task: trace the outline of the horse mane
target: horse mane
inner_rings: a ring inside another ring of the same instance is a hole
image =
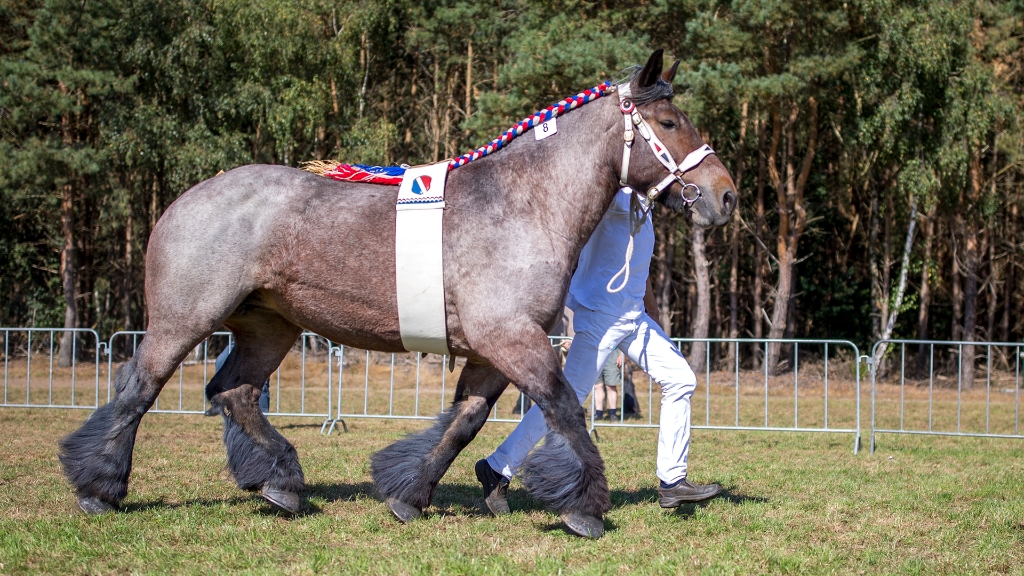
[[[616,85],[630,84],[632,93],[631,98],[636,106],[642,106],[663,99],[671,100],[674,96],[674,90],[671,84],[660,78],[657,81],[654,85],[646,87],[637,87],[633,83],[643,69],[640,65],[635,65],[624,70],[625,77],[616,81]]]
[[[450,171],[502,149],[507,144],[517,137],[541,123],[554,118],[614,91],[614,86],[610,80],[562,100],[525,118],[507,130],[502,135],[483,146],[448,161]],[[363,182],[379,184],[396,185],[400,184],[407,166],[389,167],[339,163],[335,161],[312,161],[299,164],[304,170],[336,180]]]

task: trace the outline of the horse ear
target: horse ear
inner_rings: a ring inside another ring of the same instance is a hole
[[[676,75],[680,61],[676,60],[671,67],[663,72],[661,76],[662,80],[671,85]]]
[[[663,69],[663,49],[659,49],[654,51],[635,81],[638,83],[638,88],[646,88],[656,84]]]

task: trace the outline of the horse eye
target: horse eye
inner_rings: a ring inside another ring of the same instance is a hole
[[[659,122],[661,126],[667,129],[672,129],[676,127],[675,123],[669,120],[661,120]]]

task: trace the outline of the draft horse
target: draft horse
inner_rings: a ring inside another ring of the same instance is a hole
[[[257,404],[261,383],[276,369],[304,328],[351,347],[402,353],[396,294],[395,265],[396,186],[341,182],[284,166],[252,165],[235,169],[194,186],[170,205],[152,231],[146,258],[145,293],[149,314],[146,336],[134,356],[117,370],[115,397],[60,443],[60,461],[85,513],[102,513],[118,507],[126,494],[138,424],[187,353],[223,325],[233,331],[237,345],[205,389],[210,402],[222,410],[229,468],[240,489],[259,490],[269,502],[295,513],[305,481],[295,448],[265,419]],[[413,520],[431,501],[435,488],[453,461],[483,426],[490,410],[510,381],[542,408],[551,434],[523,466],[526,487],[581,535],[599,536],[610,500],[601,457],[588,435],[584,414],[545,335],[561,310],[575,261],[620,186],[620,178],[636,191],[668,187],[658,199],[674,210],[686,209],[695,225],[725,224],[736,202],[732,178],[713,154],[673,180],[651,146],[632,146],[632,160],[624,160],[624,135],[631,123],[622,99],[606,96],[559,117],[556,135],[540,140],[523,136],[500,151],[449,172],[443,230],[444,287],[448,348],[466,360],[451,409],[441,414],[430,429],[405,437],[371,457],[371,476],[399,520]],[[705,146],[689,120],[671,101],[676,64],[664,72],[660,49],[618,89],[621,97],[627,87],[639,116],[676,159]]]

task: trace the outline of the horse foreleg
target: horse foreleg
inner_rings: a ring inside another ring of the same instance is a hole
[[[371,474],[375,483],[391,510],[400,521],[407,522],[419,517],[423,509],[430,504],[435,488],[456,457],[476,435],[485,423],[491,408],[508,384],[508,378],[491,366],[467,364],[460,377],[455,401],[451,409],[439,415],[433,427],[421,432],[409,435],[371,456]]]
[[[221,410],[224,420],[224,440],[228,456],[228,466],[239,488],[246,490],[262,490],[262,496],[271,503],[293,514],[299,511],[299,492],[305,488],[304,476],[295,448],[269,422],[257,405],[261,389],[249,384],[242,384],[232,389],[216,394],[210,401]]]
[[[603,533],[602,515],[610,508],[610,496],[604,473],[603,461],[587,430],[584,412],[576,395],[562,373],[558,359],[545,335],[537,328],[535,338],[525,336],[518,346],[512,346],[507,341],[488,358],[536,403],[543,413],[548,429],[544,444],[530,453],[519,469],[523,483],[532,494],[550,508],[558,512],[574,532],[583,536],[598,537]],[[529,351],[529,356],[520,355],[519,351]],[[491,342],[500,343],[501,339],[493,338]],[[532,331],[523,331],[528,336]]]
[[[549,391],[541,391],[535,395],[526,391],[542,410],[549,430],[542,445],[531,452],[520,468],[522,483],[532,494],[550,508],[558,512],[571,530],[583,536],[598,538],[604,533],[602,515],[610,509],[610,496],[604,472],[603,462],[587,431],[584,413],[575,394],[567,383],[563,380]]]

